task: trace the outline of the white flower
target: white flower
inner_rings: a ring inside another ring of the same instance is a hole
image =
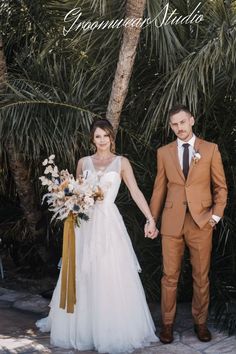
[[[47,166],[44,172],[44,174],[46,174],[53,173],[53,169],[51,165]]]
[[[72,192],[74,188],[73,184],[71,183],[69,183],[68,186],[70,192]]]
[[[60,191],[57,193],[57,197],[60,199],[64,198],[65,194],[64,195],[64,191]]]
[[[51,155],[50,155],[48,159],[53,162],[54,158],[55,160],[55,155],[53,154]]]
[[[54,161],[53,161],[55,157],[55,155],[53,154],[51,155],[50,155],[48,159],[45,159],[42,163],[43,166],[46,166],[48,164],[54,164]]]
[[[47,180],[48,179],[44,176],[42,176],[38,178],[41,180],[42,185],[45,185],[45,183]]]
[[[193,156],[194,165],[195,164],[201,159],[201,156],[199,152],[195,152]]]
[[[199,153],[195,153],[194,156],[194,158],[200,160],[201,159],[201,155]]]
[[[42,185],[51,185],[52,184],[51,180],[50,180],[44,176],[38,178],[41,180]]]
[[[84,203],[85,201],[86,205],[90,206],[94,205],[94,199],[88,196],[85,196],[84,199]]]
[[[58,167],[56,165],[53,170],[52,175],[54,177],[59,177],[58,171]]]

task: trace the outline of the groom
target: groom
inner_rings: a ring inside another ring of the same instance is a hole
[[[212,234],[214,226],[219,222],[223,214],[227,198],[227,189],[221,157],[217,145],[198,138],[193,133],[194,118],[188,108],[181,104],[172,108],[169,112],[169,124],[177,137],[176,141],[158,149],[157,154],[157,174],[150,205],[154,220],[158,220],[162,212],[161,226],[163,265],[163,270],[161,298],[162,320],[162,326],[160,337],[162,343],[167,344],[173,342],[173,326],[176,309],[176,297],[178,280],[181,268],[181,263],[186,243],[190,252],[192,268],[193,286],[192,313],[196,335],[202,341],[206,342],[211,340],[211,334],[206,324],[209,301],[209,281],[208,276],[212,244]]]

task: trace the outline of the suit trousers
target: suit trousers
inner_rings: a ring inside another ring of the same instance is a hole
[[[185,218],[183,227],[180,235],[162,235],[163,272],[163,275],[161,283],[161,304],[162,320],[164,324],[171,324],[174,322],[176,310],[176,301],[178,281],[181,269],[181,265],[184,252],[185,244],[188,246],[190,253],[190,259],[192,267],[193,287],[192,310],[193,319],[195,324],[201,324],[206,322],[208,314],[209,298],[209,282],[208,275],[209,271],[212,246],[212,228],[210,224],[205,225],[201,230],[193,219],[190,213],[187,211]]]

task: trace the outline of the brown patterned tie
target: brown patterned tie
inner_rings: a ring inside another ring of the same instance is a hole
[[[187,179],[189,168],[189,148],[190,144],[186,143],[182,145],[184,147],[183,158],[183,171],[185,178],[186,179]]]

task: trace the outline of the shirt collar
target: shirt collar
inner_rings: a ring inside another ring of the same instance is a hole
[[[192,138],[188,141],[187,142],[180,140],[182,139],[177,138],[177,144],[179,148],[182,147],[183,144],[187,143],[191,145],[193,148],[195,143],[196,138],[197,137],[193,134]]]

